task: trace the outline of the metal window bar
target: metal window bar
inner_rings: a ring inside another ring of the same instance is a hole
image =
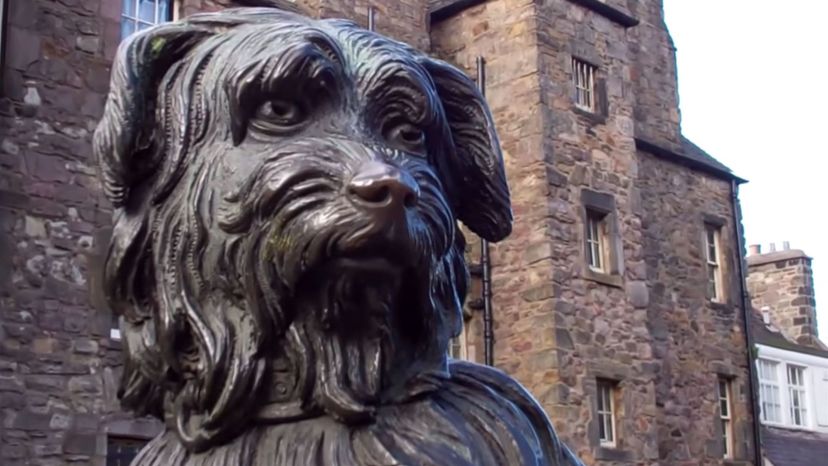
[[[573,57],[572,60],[572,67],[573,79],[575,90],[575,100],[576,106],[589,111],[593,111],[595,106],[594,103],[594,91],[595,73],[596,67]]]

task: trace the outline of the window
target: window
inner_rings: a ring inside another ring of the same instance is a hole
[[[623,250],[615,212],[615,201],[611,194],[594,191],[585,188],[581,190],[583,236],[583,278],[605,285],[616,287],[623,287]]]
[[[597,407],[598,433],[600,446],[611,447],[616,447],[615,414],[615,408],[614,395],[616,384],[611,380],[597,379]]]
[[[467,352],[466,331],[464,327],[460,334],[456,337],[451,338],[449,342],[449,348],[448,352],[450,357],[456,359],[467,359]]]
[[[123,39],[135,32],[144,29],[153,25],[162,23],[173,19],[174,0],[122,0],[121,31],[121,38]]]
[[[595,100],[595,76],[597,68],[593,65],[573,57],[572,60],[572,76],[574,87],[574,100],[577,107],[592,112],[596,109]]]
[[[787,365],[788,396],[790,412],[790,423],[795,426],[807,426],[807,413],[806,406],[804,374],[805,369],[799,366]]]
[[[113,312],[111,317],[110,332],[110,339],[115,340],[121,340],[121,334],[120,329],[119,316]]]
[[[108,436],[107,443],[106,466],[129,466],[132,461],[146,444],[145,440],[124,437]]]
[[[732,458],[733,454],[733,438],[732,421],[731,398],[731,381],[725,378],[719,376],[718,383],[718,394],[723,446],[723,458]]]
[[[607,265],[607,261],[606,218],[606,214],[601,213],[588,209],[586,217],[586,240],[587,262],[590,269],[594,271],[605,273],[609,272]]]
[[[720,261],[720,228],[712,225],[705,225],[705,251],[707,275],[707,280],[708,296],[712,301],[721,302],[723,297]]]
[[[781,407],[780,390],[777,374],[778,363],[764,359],[758,359],[758,374],[760,386],[760,405],[762,421],[774,423],[782,423]]]

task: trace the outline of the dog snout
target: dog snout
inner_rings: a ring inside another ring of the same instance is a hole
[[[347,187],[347,192],[352,201],[363,207],[389,213],[401,213],[407,208],[414,207],[418,201],[419,195],[419,188],[412,176],[400,168],[378,161],[373,161],[362,165],[350,181]]]

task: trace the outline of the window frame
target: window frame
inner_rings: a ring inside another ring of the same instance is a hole
[[[772,425],[778,425],[782,426],[786,425],[784,415],[785,409],[785,404],[783,398],[783,392],[779,376],[779,366],[783,362],[773,358],[759,357],[756,359],[757,367],[757,378],[759,385],[759,395],[760,421],[765,424]],[[769,385],[777,388],[777,397],[779,410],[778,413],[778,420],[770,420],[766,419],[766,412],[764,407],[765,403],[763,396],[763,385]],[[761,363],[765,361],[773,364],[774,381],[770,381],[762,378],[762,372]]]
[[[811,426],[809,420],[808,392],[806,378],[807,380],[808,367],[801,365],[784,362],[785,369],[786,395],[788,403],[788,407],[787,412],[788,416],[789,426],[793,427],[809,429]],[[799,407],[801,423],[794,422],[795,414],[794,416],[795,409],[792,394],[793,390],[797,392],[797,397],[799,400]],[[792,368],[799,370],[800,385],[792,384],[790,378]]]
[[[140,12],[140,7],[142,0],[121,0],[121,12],[119,17],[121,32],[121,41],[130,35],[139,31],[139,25],[149,27],[171,21],[177,19],[178,0],[151,0],[154,6],[153,15],[153,22],[149,22],[141,17]],[[167,4],[167,18],[163,20],[159,18],[160,10],[159,6],[162,2]],[[132,31],[128,34],[124,35],[124,27],[127,22],[131,23]],[[129,14],[125,11],[127,2],[133,2],[133,11]]]
[[[607,254],[608,248],[607,213],[597,210],[593,208],[587,207],[585,219],[586,223],[585,235],[586,249],[587,253],[586,258],[587,265],[589,269],[597,273],[610,274],[608,267],[610,261]]]
[[[114,341],[118,341],[122,340],[122,335],[120,329],[120,317],[112,311],[111,318],[109,334],[109,338]]]
[[[601,378],[596,378],[596,420],[598,424],[597,433],[599,446],[606,448],[618,448],[618,440],[616,395],[618,388],[618,382],[609,379]],[[602,428],[605,434],[603,439],[601,434]],[[609,432],[609,438],[606,438],[606,432]],[[609,405],[607,408],[606,403],[607,401]]]
[[[623,277],[624,273],[623,262],[623,243],[621,239],[616,214],[614,195],[581,188],[581,202],[582,206],[581,215],[581,230],[583,235],[580,239],[582,246],[582,277],[589,280],[613,287],[623,288]],[[591,217],[599,221],[600,244],[602,267],[599,269],[592,266],[590,261],[591,247],[589,239],[592,235],[589,230]]]
[[[4,80],[4,73],[6,62],[6,36],[8,28],[7,19],[8,21],[8,12],[7,14],[9,3],[5,0],[0,0],[0,89],[3,88],[2,84]],[[0,90],[0,96],[3,94]]]
[[[466,324],[464,323],[462,330],[458,336],[450,338],[447,350],[448,356],[453,359],[460,360],[468,360],[468,344],[467,339]],[[455,354],[455,344],[459,351],[459,354]]]
[[[757,377],[759,384],[760,422],[765,425],[794,429],[801,429],[811,431],[815,430],[814,411],[815,407],[811,404],[810,389],[811,366],[798,362],[792,362],[780,357],[763,355],[756,358],[757,370]],[[763,391],[762,387],[765,380],[761,378],[761,372],[760,365],[763,360],[776,364],[774,373],[777,381],[779,404],[779,421],[770,421],[765,419]],[[802,385],[795,385],[803,392],[801,396],[802,416],[804,422],[796,425],[793,420],[790,390],[791,386],[788,382],[788,366],[792,366],[802,369]]]
[[[597,76],[599,67],[591,62],[578,57],[572,54],[570,63],[571,81],[573,88],[573,101],[576,108],[591,113],[597,113],[598,109],[597,96]]]
[[[722,226],[710,223],[705,223],[704,228],[704,250],[706,285],[708,299],[712,302],[717,303],[724,303],[726,300],[724,294],[722,263],[721,236]],[[712,258],[711,255],[711,246],[712,248]],[[711,242],[711,234],[713,242]]]
[[[733,451],[734,444],[733,437],[733,427],[732,378],[726,377],[720,375],[717,379],[717,393],[720,419],[722,431],[721,433],[723,442],[723,453],[722,458],[731,460],[734,456]],[[724,394],[721,392],[724,386]],[[726,408],[723,411],[722,407]]]
[[[106,442],[107,448],[105,458],[105,464],[108,466],[125,466],[131,464],[132,461],[149,442],[152,439],[133,436],[112,434],[108,433],[106,437]],[[110,447],[115,444],[130,445],[137,448],[136,454],[131,459],[127,458],[122,458],[122,454],[117,457],[115,457],[113,452],[110,451]],[[118,464],[114,461],[122,459],[126,460],[126,462],[119,461]]]

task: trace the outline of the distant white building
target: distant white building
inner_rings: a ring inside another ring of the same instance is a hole
[[[757,312],[752,326],[758,386],[762,444],[766,466],[809,466],[828,465],[828,347],[818,339],[811,261],[802,251],[787,249],[762,254],[758,247],[752,247],[752,253],[748,258],[749,273],[747,280],[753,306]]]

